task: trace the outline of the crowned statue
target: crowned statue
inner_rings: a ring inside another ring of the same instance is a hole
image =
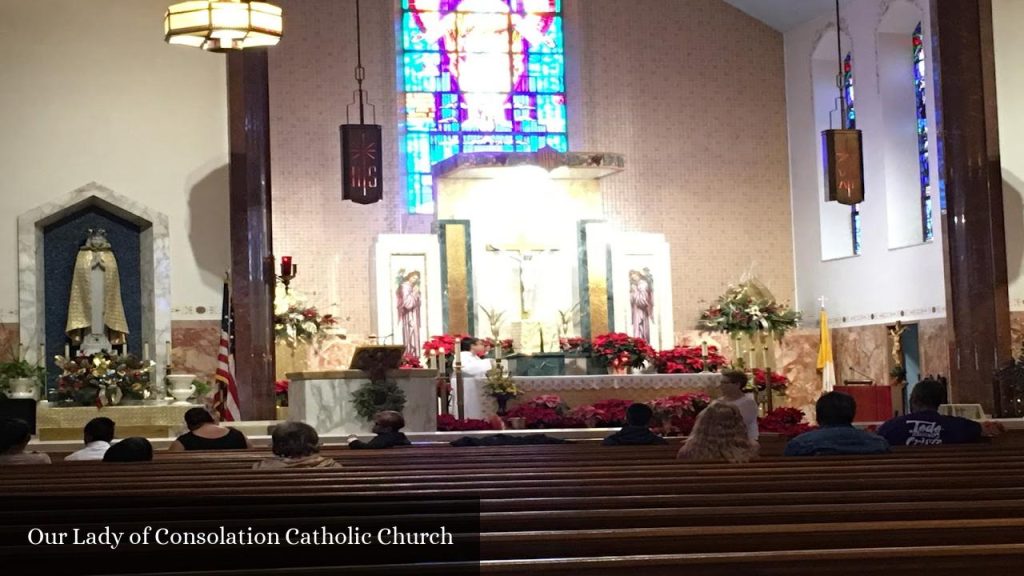
[[[111,351],[111,346],[125,345],[129,331],[122,299],[118,264],[105,231],[101,229],[89,229],[84,245],[80,249],[76,258],[71,287],[67,322],[65,332],[72,343],[80,348],[83,353],[90,354],[101,351]]]

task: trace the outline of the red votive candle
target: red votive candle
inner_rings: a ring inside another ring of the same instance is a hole
[[[282,256],[280,263],[281,276],[287,277],[291,275],[292,271],[292,256]]]

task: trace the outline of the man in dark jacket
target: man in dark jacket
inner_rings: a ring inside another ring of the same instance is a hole
[[[399,431],[405,426],[404,418],[401,413],[394,411],[380,411],[374,417],[374,426],[372,431],[377,435],[368,442],[361,441],[354,435],[349,435],[348,444],[351,449],[377,449],[390,448],[398,446],[407,446],[411,444],[405,435]]]
[[[912,412],[886,422],[876,432],[894,446],[936,445],[978,442],[982,436],[982,428],[979,423],[965,418],[943,415],[938,412],[939,406],[946,403],[946,386],[941,382],[931,379],[924,379],[913,388],[910,400]]]
[[[630,445],[644,445],[667,444],[665,439],[653,433],[649,427],[653,414],[652,408],[644,404],[634,403],[627,408],[626,415],[626,425],[619,431],[605,438],[601,444],[607,446]]]

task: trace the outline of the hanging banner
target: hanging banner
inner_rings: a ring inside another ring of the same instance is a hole
[[[361,204],[370,204],[380,201],[383,195],[382,174],[382,131],[380,125],[366,124],[345,124],[340,126],[341,139],[342,181],[343,200],[349,200]]]
[[[822,132],[823,165],[825,170],[826,194],[825,201],[835,201],[847,205],[854,205],[864,201],[863,163],[861,130],[849,129],[830,129]]]

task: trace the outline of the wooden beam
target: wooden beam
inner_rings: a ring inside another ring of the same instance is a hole
[[[268,56],[265,49],[248,49],[227,55],[229,115],[230,165],[230,234],[233,301],[235,316],[236,379],[238,383],[241,413],[244,419],[273,419],[275,415],[275,399],[274,390],[275,370],[273,322],[273,300],[275,281],[272,247],[271,179],[269,117]]]
[[[1012,360],[1006,250],[997,115],[991,0],[932,0],[930,4],[932,28],[932,64],[938,138],[939,177],[945,184],[947,211],[944,216],[945,250],[951,381],[954,402],[981,404],[988,413],[1000,413],[995,394],[994,373]]]

